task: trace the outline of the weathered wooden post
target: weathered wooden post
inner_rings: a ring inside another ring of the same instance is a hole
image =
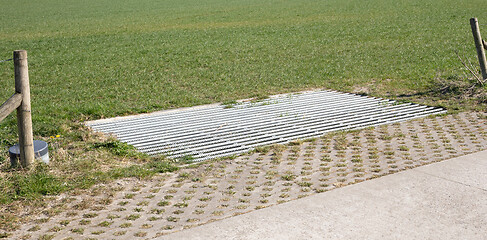
[[[471,17],[470,22],[475,43],[478,55],[479,62],[483,80],[487,79],[487,61],[480,32],[477,18],[472,18]]]
[[[28,71],[27,52],[24,50],[15,50],[13,55],[15,74],[15,91],[23,97],[20,105],[17,109],[17,116],[19,135],[20,159],[21,166],[25,168],[30,168],[34,160],[33,133],[31,111],[30,92]]]

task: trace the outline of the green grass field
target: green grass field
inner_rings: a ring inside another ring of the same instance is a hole
[[[123,0],[119,1],[97,0],[75,1],[70,0],[12,1],[0,0],[0,59],[10,58],[14,49],[28,49],[36,134],[45,136],[62,133],[61,125],[67,121],[77,121],[246,98],[319,87],[348,91],[373,80],[383,88],[398,89],[406,93],[426,89],[437,73],[459,74],[463,72],[453,50],[468,52],[471,61],[475,61],[475,52],[468,22],[470,17],[477,16],[487,24],[487,13],[480,8],[481,0],[420,0],[400,1],[378,0],[328,0],[324,1],[288,0],[244,0],[234,1],[212,0]],[[13,91],[12,63],[1,63],[0,68],[0,85],[7,90],[0,93],[0,99],[7,99]],[[2,124],[11,125],[12,120]]]
[[[477,16],[487,37],[487,12],[481,6],[484,0],[411,0],[403,1],[381,0],[119,0],[62,0],[16,1],[0,0],[0,60],[10,58],[14,49],[28,50],[35,138],[47,138],[52,135],[62,135],[58,143],[53,141],[53,167],[59,176],[83,169],[99,169],[86,163],[102,156],[107,159],[117,155],[94,155],[90,158],[83,156],[85,152],[100,151],[87,143],[79,123],[86,120],[254,97],[264,97],[272,94],[297,91],[312,88],[326,88],[344,91],[364,91],[375,96],[397,97],[401,95],[427,92],[435,86],[437,76],[448,79],[466,79],[465,71],[455,55],[456,50],[476,65],[477,61],[468,19]],[[0,102],[6,100],[14,91],[12,62],[0,63]],[[0,123],[0,146],[4,149],[16,141],[15,119],[13,115]],[[4,163],[8,161],[5,153],[1,159]],[[432,99],[426,94],[420,98]]]

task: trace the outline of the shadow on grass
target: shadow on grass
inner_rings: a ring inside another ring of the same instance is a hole
[[[451,112],[468,111],[487,111],[487,91],[486,87],[471,79],[467,79],[456,76],[449,76],[445,78],[437,77],[432,83],[429,89],[409,94],[401,94],[386,96],[398,100],[409,101],[427,105],[445,108]]]

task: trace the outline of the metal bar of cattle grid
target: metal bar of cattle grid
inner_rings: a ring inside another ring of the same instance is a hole
[[[120,140],[134,146],[140,151],[151,155],[158,154],[164,154],[175,159],[190,155],[197,161],[243,153],[259,146],[280,143],[287,143],[295,139],[315,137],[334,131],[357,129],[402,121],[447,112],[443,109],[408,103],[398,103],[391,100],[323,90],[306,92],[298,94],[278,95],[259,102],[241,102],[231,106],[212,105],[176,110],[171,110],[136,116],[93,121],[87,123],[93,130],[113,134]]]

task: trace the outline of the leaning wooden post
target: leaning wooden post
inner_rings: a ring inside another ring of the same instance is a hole
[[[22,94],[22,103],[17,109],[17,116],[19,135],[20,159],[21,166],[28,169],[32,164],[34,160],[33,135],[31,111],[30,93],[28,69],[27,54],[26,50],[16,50],[13,54],[15,73],[15,89],[16,93]]]
[[[484,49],[480,32],[477,18],[471,18],[470,21],[471,26],[474,39],[478,55],[479,62],[482,75],[483,80],[487,79],[487,61]]]

